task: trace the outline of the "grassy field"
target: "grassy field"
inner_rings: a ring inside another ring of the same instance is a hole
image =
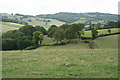
[[[0,27],[2,30],[1,29],[2,33],[3,33],[10,30],[14,30],[18,29],[24,25],[15,23],[8,22],[0,22]],[[1,32],[0,31],[0,33],[1,33]]]
[[[25,18],[24,20],[26,21],[30,19],[31,19],[31,22],[28,22],[29,24],[34,26],[38,25],[46,28],[51,26],[52,25],[61,26],[59,25],[65,24],[65,22],[59,21],[55,19],[49,19],[37,18],[31,17],[33,18]],[[39,20],[50,20],[52,22],[47,22],[47,26],[45,22]],[[38,19],[38,20],[37,21],[37,19]]]
[[[118,47],[118,36],[120,36],[120,35],[111,35],[113,36],[101,37],[96,39],[96,43],[98,47],[98,48],[105,49],[117,49]]]
[[[98,31],[98,35],[105,34],[109,34],[108,31],[108,29],[104,29],[100,30],[96,30]],[[92,37],[91,31],[85,31],[85,33],[83,37]],[[111,31],[111,33],[116,33],[120,31],[119,28],[112,28]]]
[[[82,42],[80,43],[69,44],[60,46],[50,46],[40,47],[36,49],[32,50],[26,50],[8,51],[2,51],[3,55],[2,53],[3,74],[3,78],[117,78],[118,76],[118,49],[115,47],[108,47],[112,44],[108,44],[108,43],[115,42],[116,42],[117,38],[117,36],[110,36],[108,37],[98,38],[95,40],[96,44],[100,47],[99,49],[89,49],[88,44]],[[46,43],[52,43],[53,41],[49,39],[49,42],[45,41],[43,42]],[[105,40],[105,42],[105,43],[102,43],[103,39]],[[107,46],[101,46],[103,45],[109,45]],[[45,37],[46,40],[49,38]],[[112,39],[113,40],[109,40],[107,39]],[[106,43],[107,40],[109,41]],[[116,44],[117,43],[113,44],[116,45]],[[104,47],[104,48],[100,48],[102,47]]]

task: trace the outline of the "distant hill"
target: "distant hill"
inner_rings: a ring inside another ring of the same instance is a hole
[[[100,13],[96,12],[92,13],[73,13],[63,12],[59,12],[61,13],[51,14],[45,14],[37,15],[37,17],[43,18],[56,19],[60,21],[66,22],[69,23],[73,23],[79,20],[80,22],[81,20],[86,22],[83,23],[87,23],[86,24],[93,21],[93,22],[98,21],[111,21],[109,20],[117,21],[118,17],[118,15],[114,14],[104,13]]]
[[[52,25],[56,25],[59,26],[63,24],[64,24],[66,23],[55,19],[48,19],[50,18],[46,19],[35,16],[28,15],[18,14],[10,14],[4,13],[0,13],[0,16],[3,16],[1,17],[0,18],[0,21],[5,22],[9,22],[21,24],[26,25],[27,24],[35,26],[37,25],[48,28],[49,27]]]
[[[2,23],[4,28],[3,27],[3,32],[10,30],[17,29],[26,24],[32,25],[34,26],[38,25],[46,28],[47,29],[52,25],[61,26],[63,24],[70,23],[68,24],[77,23],[83,23],[87,25],[85,26],[89,26],[89,25],[94,23],[95,24],[99,22],[104,23],[102,24],[106,24],[109,21],[114,20],[112,21],[117,21],[118,19],[118,15],[114,14],[104,13],[100,13],[96,12],[92,13],[73,13],[63,12],[59,12],[61,13],[51,14],[43,14],[34,16],[30,15],[16,14],[14,14],[0,13],[1,18],[0,16],[0,23]],[[2,17],[3,19],[2,21],[1,19]]]

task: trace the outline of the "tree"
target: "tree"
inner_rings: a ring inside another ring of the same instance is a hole
[[[77,37],[78,38],[80,38],[81,35],[80,32],[81,31],[83,30],[85,25],[81,23],[77,24],[73,24],[69,26],[71,27],[68,27],[65,31],[65,38],[69,39],[71,42],[71,39],[73,39]]]
[[[42,32],[44,35],[47,35],[47,32],[45,28],[40,26],[35,26],[35,30],[38,31]]]
[[[112,28],[116,28],[118,24],[117,22],[113,21],[108,21],[108,26],[110,26]]]
[[[64,25],[59,26],[65,30],[67,28],[71,26],[67,24],[62,24]]]
[[[85,25],[81,23],[77,23],[79,24],[72,24],[71,26],[73,31],[78,39],[78,41],[81,37],[81,33],[83,32],[81,32],[84,28]]]
[[[32,41],[28,39],[20,38],[16,38],[12,39],[2,39],[2,50],[20,50],[24,49],[29,46],[33,45]]]
[[[92,32],[92,38],[95,39],[97,37],[98,33],[99,32],[95,29],[93,29]]]
[[[89,29],[94,29],[95,28],[95,24],[91,24],[89,27]]]
[[[62,28],[58,27],[58,29],[57,27],[53,35],[53,37],[57,40],[57,44],[59,40],[61,42],[64,38],[64,30]]]
[[[65,37],[67,40],[68,38],[70,42],[72,38],[73,39],[75,36],[75,32],[71,29],[73,28],[69,27],[65,30]]]
[[[50,25],[52,26],[48,29],[48,33],[52,30],[58,27],[55,25]]]
[[[48,32],[48,37],[53,38],[53,35],[56,29],[57,28],[54,28]]]
[[[72,24],[71,27],[73,28],[74,32],[77,32],[83,30],[85,26],[83,23],[79,23],[77,24]]]
[[[97,29],[101,28],[102,23],[101,25],[101,23],[97,23],[96,26]]]
[[[108,29],[109,34],[112,32],[110,31],[112,30]]]
[[[16,48],[15,41],[12,39],[2,39],[2,50],[14,50],[12,49],[16,50]]]
[[[8,31],[2,34],[2,38],[4,39],[7,38],[12,39],[20,37],[23,37],[24,35],[25,34],[21,32],[16,30],[11,30],[9,31]]]
[[[82,35],[84,35],[84,30],[80,30],[82,31],[77,32],[77,36],[78,40],[80,40]]]
[[[39,40],[41,45],[43,38],[43,34],[39,31],[35,31],[33,34],[33,41],[35,45],[38,45],[39,44]]]
[[[43,39],[44,35],[42,34],[39,35],[40,44],[41,46]]]
[[[26,25],[24,26],[18,29],[20,30],[17,31],[20,31],[26,35],[27,36],[33,36],[33,32],[35,31],[35,27],[34,27],[31,25]]]

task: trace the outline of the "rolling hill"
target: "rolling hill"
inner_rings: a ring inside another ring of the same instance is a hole
[[[116,43],[116,41],[118,37],[117,35],[112,35],[114,36],[109,36],[101,38],[96,39],[96,42],[99,47],[98,49],[89,49],[88,45],[84,43],[80,43],[72,44],[57,46],[48,46],[40,47],[36,49],[32,50],[24,50],[6,51],[2,51],[2,59],[3,63],[2,72],[3,78],[45,78],[87,78],[118,78],[118,49]],[[108,38],[111,39],[113,40],[108,40]],[[101,42],[104,40],[106,42]],[[113,45],[112,45],[108,43],[112,43]],[[115,43],[114,45],[113,43],[114,41]],[[116,47],[111,47],[114,46]]]
[[[30,25],[36,26],[37,25],[41,26],[46,28],[51,26],[52,25],[60,26],[61,25],[66,23],[55,19],[47,19],[41,18],[34,16],[26,15],[18,14],[12,15],[14,14],[1,13],[0,16],[1,14],[2,18],[6,18],[14,21],[15,20],[19,22],[19,24],[21,24],[20,21],[23,21],[29,24]],[[9,21],[8,20],[8,22],[9,22]],[[14,22],[13,21],[13,23],[14,23]],[[15,21],[15,23],[16,23],[16,22]]]
[[[96,12],[92,13],[71,13],[65,12],[62,12],[54,14],[49,14],[43,15],[45,14],[37,15],[37,17],[44,18],[56,19],[64,22],[70,23],[77,22],[75,21],[80,22],[81,20],[86,22],[83,23],[89,24],[89,22],[96,21],[103,21],[103,22],[112,20],[117,21],[118,17],[118,15],[114,14],[104,13],[100,13]]]
[[[88,26],[93,23],[97,23],[99,22],[104,24],[108,23],[106,22],[111,20],[116,21],[117,21],[118,17],[116,14],[102,13],[94,12],[96,13],[73,13],[63,12],[59,12],[61,13],[51,14],[43,14],[34,16],[28,15],[18,14],[14,14],[0,13],[0,17],[1,15],[3,17],[14,21],[17,20],[17,24],[15,21],[15,23],[13,22],[3,22],[2,24],[3,28],[3,32],[10,30],[17,29],[25,24],[24,23],[24,22],[30,25],[36,26],[37,25],[44,27],[47,29],[52,25],[54,25],[61,26],[62,24],[71,23],[69,24],[76,23],[83,23],[87,25],[85,26]],[[1,17],[0,18],[1,20]]]

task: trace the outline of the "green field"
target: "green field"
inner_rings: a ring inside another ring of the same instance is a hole
[[[2,54],[3,74],[3,78],[117,78],[118,76],[118,51],[117,47],[113,47],[111,46],[116,46],[117,42],[113,45],[107,43],[116,42],[118,36],[117,35],[113,35],[113,36],[98,38],[95,41],[95,43],[100,47],[95,49],[90,49],[87,43],[79,42],[81,43],[73,43],[65,45],[59,46],[50,46],[40,47],[36,49],[32,50],[26,50],[8,51],[2,51],[3,54]],[[44,43],[52,43],[53,41],[49,38],[49,42],[45,41],[48,39],[46,36],[45,39]],[[106,42],[102,43],[103,39]]]
[[[25,18],[24,21],[27,21],[27,20],[31,19],[31,22],[28,22],[29,25],[33,25],[33,26],[39,25],[39,26],[41,26],[46,28],[50,27],[51,25],[61,26],[62,24],[65,24],[65,22],[59,21],[55,19],[43,19],[43,18],[34,18],[34,17],[31,17],[31,18]],[[51,22],[47,22],[47,24],[44,22],[43,21],[40,21],[40,20],[50,20]],[[37,19],[39,19],[37,20]],[[38,20],[39,20],[39,21]]]
[[[98,35],[105,34],[109,34],[108,31],[108,29],[104,29],[100,30],[96,30],[98,31]],[[91,31],[85,31],[85,33],[83,37],[92,37]],[[110,29],[111,31],[111,33],[115,33],[120,32],[119,28],[114,28]]]
[[[97,38],[96,43],[98,47],[98,48],[105,49],[117,49],[118,47],[118,35],[114,35],[110,36]],[[120,35],[119,34],[119,36],[120,36]]]
[[[16,30],[25,25],[15,23],[7,22],[0,22],[0,27],[2,30],[1,29],[2,33],[3,33],[10,30]]]

